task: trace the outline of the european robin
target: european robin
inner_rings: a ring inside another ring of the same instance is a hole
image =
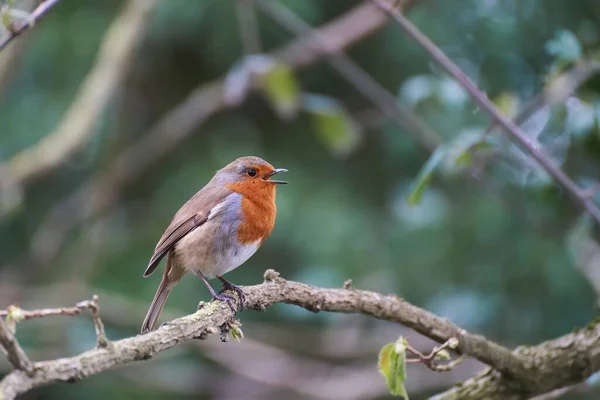
[[[217,172],[210,181],[181,207],[160,239],[145,271],[144,278],[152,274],[162,259],[166,255],[166,265],[161,282],[145,318],[141,329],[142,333],[152,330],[172,289],[187,272],[197,273],[208,289],[213,299],[227,301],[231,308],[236,311],[230,298],[221,292],[216,293],[207,280],[217,277],[223,284],[223,290],[230,289],[238,293],[243,304],[243,293],[240,288],[223,278],[224,274],[240,266],[254,254],[273,230],[276,217],[276,185],[288,182],[271,179],[276,175],[288,170],[277,169],[259,157],[248,156],[239,158]]]

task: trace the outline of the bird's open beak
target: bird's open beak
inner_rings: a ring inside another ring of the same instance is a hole
[[[285,181],[275,180],[269,179],[272,177],[278,174],[288,172],[288,170],[283,168],[278,168],[280,169],[275,169],[265,176],[263,179],[276,184],[286,184],[289,182]]]

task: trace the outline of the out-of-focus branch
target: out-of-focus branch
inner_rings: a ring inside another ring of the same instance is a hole
[[[573,385],[575,386],[571,386],[554,390],[548,393],[542,394],[531,398],[528,400],[553,400],[561,398],[567,394],[575,390],[579,385]]]
[[[148,21],[148,15],[157,0],[130,0],[108,30],[101,45],[95,64],[83,82],[75,99],[56,129],[33,146],[16,154],[3,165],[0,165],[0,186],[13,185],[20,188],[36,176],[46,173],[55,168],[87,142],[93,133],[98,119],[129,70],[135,55],[134,49],[145,34]]]
[[[23,22],[16,24],[13,21],[12,26],[8,31],[0,40],[0,51],[2,51],[11,41],[31,28],[36,24],[49,12],[51,8],[58,4],[61,0],[46,0],[39,5]]]
[[[342,51],[351,45],[367,37],[387,24],[387,16],[373,5],[367,2],[352,9],[330,23],[318,28],[318,35],[324,38],[328,44],[326,50],[328,52]],[[287,64],[298,68],[307,66],[320,60],[326,56],[322,49],[318,49],[306,42],[312,40],[307,38],[298,38],[273,54]],[[419,0],[409,0],[401,3],[399,7],[406,12],[412,8]]]
[[[217,80],[197,88],[182,102],[171,110],[152,127],[149,132],[120,154],[106,171],[99,173],[54,207],[43,221],[35,234],[31,244],[29,258],[43,264],[51,262],[58,254],[68,232],[81,222],[99,214],[105,210],[115,201],[122,186],[136,178],[153,163],[170,152],[209,118],[216,113],[234,106],[224,100],[224,80]],[[317,30],[320,37],[324,38],[328,44],[328,51],[338,52],[364,38],[385,24],[386,16],[372,4],[367,3],[358,6]],[[293,68],[302,68],[326,56],[321,49],[317,50],[313,47],[306,47],[305,38],[301,38],[274,52],[274,56]],[[416,0],[405,2],[406,7],[416,4]]]
[[[240,40],[242,44],[242,47],[246,55],[256,54],[261,52],[261,45],[259,29],[253,2],[253,0],[236,0],[236,14],[238,21],[238,25],[240,32]]]
[[[341,51],[333,47],[328,38],[312,28],[284,6],[275,1],[267,0],[259,0],[255,3],[266,13],[283,26],[298,36],[303,37],[302,43],[308,48],[323,53],[333,68],[367,98],[379,107],[384,114],[399,125],[407,128],[407,132],[423,147],[431,152],[442,142],[438,134],[434,131],[410,110],[399,104],[392,95],[379,84],[372,76],[367,73]]]
[[[15,338],[2,318],[0,318],[0,349],[6,356],[11,364],[19,371],[25,371],[25,373],[31,373],[33,369],[33,365]]]
[[[387,0],[371,0],[376,4],[396,21],[403,31],[422,47],[437,64],[452,76],[470,95],[477,104],[488,112],[493,119],[500,125],[508,136],[513,139],[537,162],[545,169],[547,173],[568,192],[580,205],[583,209],[590,213],[595,222],[600,225],[600,210],[592,201],[582,194],[579,186],[530,140],[524,132],[512,121],[501,113],[482,91],[475,85],[463,71],[438,48],[429,38],[422,33],[397,9]]]
[[[259,285],[244,287],[245,298],[244,308],[262,311],[276,303],[294,304],[313,312],[325,311],[343,313],[359,313],[376,318],[404,324],[437,341],[444,342],[454,337],[458,339],[457,351],[474,357],[491,365],[493,369],[442,395],[442,399],[517,399],[545,392],[584,380],[600,368],[600,324],[595,324],[579,331],[532,347],[523,347],[512,352],[482,337],[468,333],[446,320],[410,304],[396,296],[386,296],[377,293],[353,289],[325,289],[283,279],[273,270],[265,272],[265,282]],[[36,387],[59,381],[73,382],[85,378],[116,366],[147,359],[182,342],[219,333],[224,327],[231,326],[234,316],[230,307],[225,302],[211,302],[203,305],[198,312],[166,323],[156,330],[146,334],[113,342],[109,348],[97,348],[73,357],[35,363],[32,373],[16,370],[7,375],[0,383],[0,394],[4,400],[9,400]]]

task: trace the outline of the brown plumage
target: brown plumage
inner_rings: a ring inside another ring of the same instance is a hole
[[[216,278],[221,280],[226,288],[235,289],[243,298],[243,292],[236,286],[225,280],[222,275],[236,268],[249,258],[272,232],[276,216],[276,184],[285,182],[270,179],[275,175],[287,170],[273,168],[269,163],[257,157],[241,157],[217,172],[210,182],[181,207],[159,241],[144,273],[145,277],[153,273],[162,259],[166,256],[166,265],[161,282],[142,326],[142,333],[153,329],[171,290],[187,272],[193,272],[199,275],[214,298],[227,301],[233,307],[230,298],[214,291],[206,279]]]

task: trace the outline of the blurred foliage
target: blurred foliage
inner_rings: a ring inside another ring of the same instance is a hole
[[[571,331],[594,318],[597,294],[586,276],[579,271],[566,239],[580,212],[564,192],[495,129],[483,139],[490,118],[470,101],[466,94],[392,23],[354,46],[347,53],[401,102],[429,123],[444,140],[446,157],[430,159],[403,128],[380,116],[374,124],[360,118],[374,107],[323,62],[297,72],[275,62],[262,78],[263,92],[253,94],[236,109],[216,115],[167,157],[152,164],[141,177],[121,191],[118,203],[104,214],[73,231],[58,260],[44,267],[23,261],[34,233],[50,209],[92,176],[107,167],[121,150],[135,143],[163,115],[200,84],[226,76],[244,61],[233,0],[162,0],[152,16],[151,29],[138,52],[134,69],[97,125],[92,141],[61,167],[25,188],[11,203],[21,203],[0,221],[1,282],[25,288],[18,296],[1,300],[25,303],[47,286],[84,281],[90,297],[94,290],[114,292],[141,305],[124,325],[107,320],[107,335],[113,339],[135,335],[161,276],[143,279],[141,275],[158,239],[179,206],[208,181],[216,169],[242,155],[257,155],[290,171],[286,178],[291,184],[278,190],[278,218],[274,234],[251,260],[226,277],[239,285],[260,283],[264,269],[275,268],[285,277],[316,285],[338,287],[350,277],[356,287],[395,294],[508,346],[542,341]],[[585,60],[600,60],[600,6],[597,1],[537,0],[426,0],[416,5],[409,17],[511,117],[558,76]],[[25,38],[25,51],[0,98],[0,159],[4,160],[41,139],[57,125],[92,65],[102,37],[123,1],[64,1]],[[244,391],[245,378],[196,389],[218,366],[198,352],[180,348],[141,368],[138,375],[114,370],[72,386],[56,385],[33,392],[28,398],[203,398],[233,398]],[[600,178],[600,78],[588,80],[569,99],[542,107],[521,125],[571,176],[589,187]],[[19,323],[19,336],[26,348],[44,350],[44,358],[74,354],[94,345],[92,322],[82,318],[60,319],[58,328],[43,330],[44,323]],[[283,304],[263,313],[241,313],[246,338],[252,337],[252,323],[270,326],[275,337],[281,326],[298,331],[313,326],[323,330],[348,320],[337,315],[313,314]],[[360,3],[356,1],[281,0],[283,4],[313,26],[322,25]],[[189,277],[179,284],[166,305],[180,315],[194,311],[198,301],[209,297],[200,280]],[[286,43],[293,37],[263,14],[257,13],[262,47],[268,51]],[[475,161],[471,154],[491,148],[499,151],[485,159],[483,185],[465,177]],[[356,335],[370,336],[382,324],[360,319]],[[310,346],[299,332],[289,340],[288,351]],[[49,306],[67,305],[58,298]]]

